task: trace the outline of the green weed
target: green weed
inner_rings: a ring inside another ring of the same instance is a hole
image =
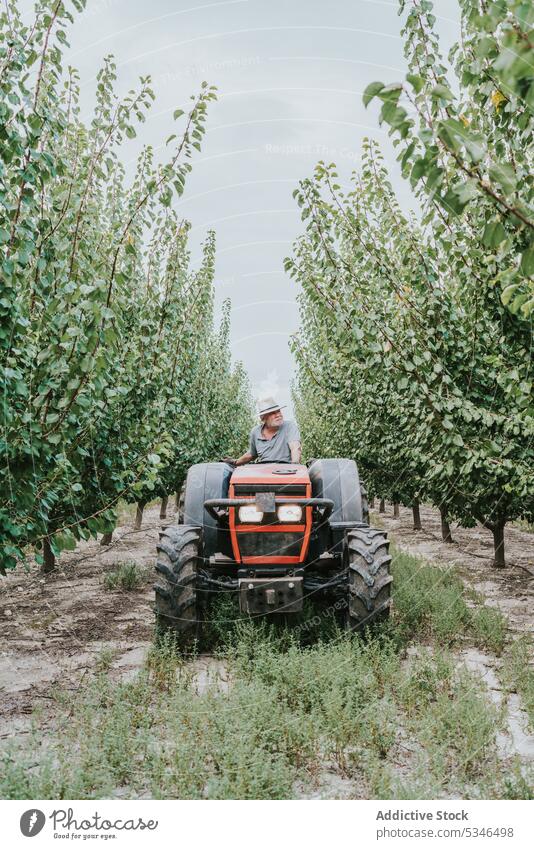
[[[512,692],[516,692],[521,696],[522,705],[527,713],[530,729],[534,732],[534,669],[531,664],[533,649],[531,635],[525,635],[514,640],[508,652],[504,655],[501,671],[501,678],[505,687]]]
[[[405,644],[411,641],[435,640],[439,646],[453,645],[463,638],[469,637],[476,646],[501,654],[505,644],[507,623],[505,618],[497,609],[481,606],[481,598],[466,588],[454,569],[438,566],[393,548],[392,572],[394,576],[394,617],[390,628],[396,640]]]
[[[453,644],[466,630],[470,621],[470,612],[464,598],[464,588],[460,578],[452,570],[433,565],[406,553],[393,549],[392,571],[394,578],[393,598],[395,610],[395,626],[398,637],[407,642],[415,638],[419,640],[435,637],[441,644]]]
[[[117,590],[132,591],[140,589],[146,582],[148,575],[148,571],[139,566],[133,561],[127,561],[119,564],[113,571],[106,572],[103,579],[104,587],[108,590]]]
[[[477,645],[481,647],[484,647],[497,654],[501,654],[504,648],[506,642],[507,628],[507,619],[495,608],[482,606],[472,610],[471,615],[471,625],[470,630]]]

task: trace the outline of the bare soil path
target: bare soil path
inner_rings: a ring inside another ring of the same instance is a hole
[[[88,671],[95,668],[103,652],[112,653],[111,673],[120,676],[131,674],[141,666],[153,634],[152,589],[155,548],[159,530],[173,521],[174,513],[170,507],[164,523],[159,518],[159,505],[146,509],[142,530],[132,530],[133,519],[115,531],[113,544],[103,547],[95,540],[80,543],[76,551],[62,554],[57,571],[45,577],[34,562],[27,571],[21,567],[0,581],[0,737],[28,727],[30,711],[39,706],[44,708],[44,720],[54,687],[76,689]],[[104,576],[125,562],[133,562],[146,570],[141,587],[137,591],[107,590],[104,584]]]

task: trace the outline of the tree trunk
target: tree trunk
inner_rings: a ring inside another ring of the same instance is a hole
[[[441,522],[441,527],[442,539],[444,543],[452,544],[453,542],[451,531],[447,518],[447,514],[445,508],[440,508]]]
[[[46,574],[54,571],[56,567],[56,560],[55,555],[51,548],[49,538],[45,537],[43,541],[43,563],[41,567],[41,572]]]
[[[180,499],[180,490],[177,490],[175,494],[175,509],[176,513],[179,509]]]
[[[379,513],[385,513],[386,511],[385,503],[385,499],[383,498],[380,499],[379,509]]]
[[[393,514],[394,518],[398,519],[400,516],[400,507],[399,502],[394,502],[393,505]]]
[[[374,497],[370,499],[369,506],[370,509],[375,509],[375,499]]]
[[[134,530],[140,530],[142,525],[143,515],[145,504],[144,502],[137,503],[135,520],[134,525]]]
[[[494,561],[493,566],[496,568],[504,568],[506,564],[505,561],[505,551],[504,530],[506,522],[502,519],[488,526],[492,532],[494,541]]]
[[[104,546],[112,544],[113,532],[114,531],[110,531],[103,534],[102,539],[101,537],[100,545]]]
[[[422,530],[421,518],[420,513],[420,507],[418,499],[415,499],[412,506],[413,516],[413,526],[414,530]]]
[[[168,500],[169,500],[168,496],[164,496],[161,501],[161,504],[159,517],[160,519],[164,519],[166,518],[167,512]]]

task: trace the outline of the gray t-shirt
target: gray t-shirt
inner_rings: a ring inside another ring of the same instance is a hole
[[[279,461],[291,462],[291,454],[289,446],[289,442],[300,442],[300,435],[296,423],[292,421],[284,421],[271,439],[267,439],[262,436],[262,424],[257,425],[251,430],[249,452],[253,457],[263,461],[270,461],[274,462]]]

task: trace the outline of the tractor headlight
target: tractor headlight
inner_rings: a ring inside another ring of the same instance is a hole
[[[264,515],[262,511],[258,510],[254,504],[239,507],[239,518],[242,523],[258,523],[262,521]]]
[[[286,504],[278,507],[277,511],[278,517],[280,522],[289,522],[298,523],[302,518],[302,507],[299,505]]]

